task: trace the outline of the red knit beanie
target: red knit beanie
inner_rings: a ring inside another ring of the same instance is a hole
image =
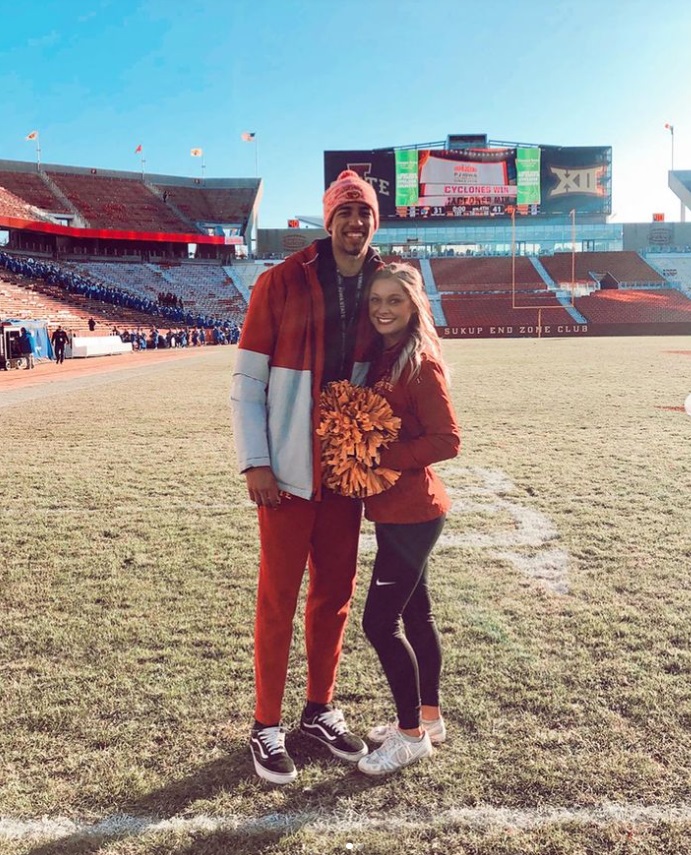
[[[375,231],[379,228],[379,207],[376,193],[373,187],[351,170],[345,170],[340,173],[337,178],[327,189],[323,198],[324,220],[324,227],[328,232],[336,209],[342,205],[354,203],[364,204],[370,208],[373,214]]]

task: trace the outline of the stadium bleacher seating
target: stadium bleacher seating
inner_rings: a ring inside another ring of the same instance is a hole
[[[21,199],[6,189],[0,186],[0,217],[9,217],[21,219],[43,219],[43,216],[39,214],[30,206]]]
[[[233,329],[241,326],[248,306],[228,272],[218,264],[198,263],[183,265],[168,264],[160,267],[154,264],[97,262],[82,264],[26,258],[13,260],[12,255],[0,250],[0,276],[5,287],[0,296],[0,318],[33,318],[46,321],[49,327],[61,323],[83,329],[83,321],[92,315],[118,327],[145,327],[156,326],[165,328],[196,327]],[[177,291],[186,292],[187,301],[181,301]],[[181,277],[179,283],[174,279],[176,273]]]
[[[19,172],[4,170],[0,172],[0,187],[4,188],[29,205],[54,214],[64,214],[68,215],[72,213],[68,207],[53,192],[43,174],[38,172]]]
[[[666,280],[635,252],[597,253],[593,252],[540,257],[541,264],[553,283],[550,287],[537,268],[526,258],[515,258],[515,294],[512,290],[511,258],[481,257],[432,259],[430,263],[442,301],[442,306],[449,326],[466,328],[487,327],[515,328],[539,323],[559,327],[586,323],[595,334],[598,327],[625,325],[648,325],[691,321],[691,300],[679,290],[664,287]],[[586,296],[564,299],[572,278],[572,264],[577,284],[589,285]],[[606,275],[606,287],[600,288],[600,279]],[[532,305],[543,309],[540,315],[533,309]]]
[[[542,264],[557,285],[568,285],[572,280],[572,265],[575,260],[575,282],[594,285],[608,272],[619,283],[628,285],[641,284],[651,285],[655,284],[664,285],[666,280],[644,260],[637,252],[628,251],[620,252],[577,252],[573,257],[571,253],[560,253],[549,256],[539,257]]]
[[[155,185],[162,196],[186,217],[189,222],[225,223],[244,222],[250,214],[255,192],[250,189],[240,189],[231,194],[226,190],[203,187],[198,188],[163,185]]]
[[[187,322],[212,325],[221,318],[241,325],[256,278],[280,257],[244,262],[235,257],[232,244],[249,238],[261,183],[247,179],[198,179],[43,164],[40,168],[3,160],[0,170],[0,218],[52,220],[51,224],[21,228],[21,241],[3,237],[13,253],[20,247],[24,257],[71,268],[78,277],[88,276],[87,296],[60,291],[65,281],[41,281],[32,286],[14,282],[19,290],[10,301],[4,293],[3,312],[28,317],[24,312],[59,313],[55,305],[42,304],[49,298],[64,304],[64,311],[91,314],[103,312],[118,325],[126,313],[144,308],[152,314],[127,323],[155,323],[161,297],[165,317],[185,317]],[[429,247],[410,246],[403,256],[386,256],[385,261],[404,261],[422,272],[437,325],[508,326],[541,323],[587,326],[606,335],[605,326],[636,327],[635,334],[654,326],[691,323],[691,253],[664,251],[659,246],[649,264],[637,251],[557,253],[531,257],[519,255],[512,258],[505,249],[487,255],[459,254],[448,248],[442,256],[429,255]]]
[[[691,301],[677,290],[671,289],[608,289],[595,292],[587,296],[575,299],[575,307],[593,324],[629,324],[654,323],[691,322]]]
[[[0,274],[0,318],[45,320],[50,330],[60,325],[69,332],[82,336],[91,335],[88,324],[89,318],[93,317],[98,323],[96,334],[104,335],[104,328],[109,333],[113,326],[124,327],[150,327],[155,319],[149,315],[95,301],[90,301],[84,297],[74,294],[68,295],[60,288],[37,282],[28,285],[24,282],[19,283],[16,278],[2,270]]]
[[[223,268],[228,254],[186,256],[188,237],[163,249],[159,256],[148,247],[138,252],[136,235],[141,232],[143,248],[146,233],[157,233],[163,248],[165,233],[192,235],[223,229],[226,236],[231,225],[241,231],[256,205],[257,188],[240,183],[213,187],[197,181],[138,177],[132,173],[116,173],[48,166],[45,172],[0,170],[0,216],[41,219],[64,216],[94,229],[133,232],[133,241],[112,241],[102,254],[127,259],[117,262],[94,259],[76,262],[82,252],[87,258],[93,246],[74,241],[69,262],[39,237],[25,241],[24,250],[52,259],[111,287],[155,303],[162,292],[184,302],[184,309],[206,318],[224,318],[242,324],[252,286],[267,264],[238,262]],[[438,324],[445,319],[451,326],[513,326],[536,322],[540,308],[542,323],[600,325],[690,322],[691,259],[676,253],[671,259],[658,254],[651,265],[636,252],[563,252],[534,258],[511,255],[420,257],[386,256],[385,261],[404,261],[419,269],[427,283]],[[116,323],[124,323],[122,306],[82,306],[79,298],[38,283],[30,295],[21,285],[10,304],[17,317],[44,310],[57,316],[60,310],[41,301],[64,301],[64,311],[74,314],[77,325],[82,311],[86,316],[102,311]],[[146,324],[153,319],[133,317],[128,323]],[[578,296],[569,308],[571,281]],[[4,310],[10,311],[5,293]]]
[[[99,281],[143,298],[156,301],[159,293],[171,293],[183,300],[185,308],[199,314],[229,319],[241,324],[247,309],[247,303],[223,268],[219,265],[195,263],[175,264],[144,264],[121,262],[94,262],[72,263],[70,267]]]
[[[91,228],[148,232],[189,233],[196,231],[193,223],[182,219],[143,181],[134,179],[47,171],[47,175],[80,213]]]
[[[430,262],[438,290],[442,292],[460,292],[505,291],[511,289],[513,280],[512,259],[504,257],[433,258]],[[516,287],[522,290],[543,290],[547,286],[528,257],[516,257],[515,262],[515,277]]]
[[[691,254],[679,253],[653,253],[645,258],[668,282],[676,283],[683,290],[686,295],[691,297]]]

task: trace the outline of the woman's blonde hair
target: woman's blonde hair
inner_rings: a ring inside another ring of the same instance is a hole
[[[430,304],[425,291],[421,273],[414,267],[407,263],[387,263],[375,273],[368,287],[367,300],[373,283],[380,279],[395,279],[401,286],[413,305],[413,312],[409,324],[409,336],[391,372],[391,382],[395,384],[408,364],[410,367],[409,381],[415,379],[420,372],[423,352],[432,356],[444,367],[445,375],[447,371],[442,355],[440,341],[435,328]]]

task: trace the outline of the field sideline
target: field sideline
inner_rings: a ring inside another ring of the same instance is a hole
[[[431,569],[445,650],[444,703],[451,738],[429,761],[386,781],[371,781],[292,732],[287,741],[301,773],[296,785],[272,789],[255,778],[246,742],[252,710],[252,616],[256,559],[256,520],[234,465],[227,393],[234,348],[209,348],[185,358],[132,363],[132,367],[19,388],[0,382],[2,514],[0,580],[0,855],[76,855],[82,853],[209,855],[371,853],[510,855],[529,853],[687,853],[691,848],[691,420],[682,409],[691,388],[691,341],[678,337],[444,342],[463,438],[462,456],[439,467],[455,502]],[[358,732],[392,714],[378,664],[359,627],[374,545],[368,524],[362,536],[361,571],[336,697]],[[304,682],[302,631],[297,623],[285,709],[286,725],[296,724]]]

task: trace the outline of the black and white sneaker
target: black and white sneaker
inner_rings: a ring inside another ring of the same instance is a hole
[[[281,726],[259,728],[255,726],[251,732],[250,744],[256,773],[260,777],[274,784],[285,784],[294,781],[297,777],[297,772],[294,763],[285,748],[285,732]]]
[[[327,746],[334,756],[349,762],[356,762],[368,753],[368,748],[362,739],[349,731],[344,719],[342,710],[327,708],[310,716],[302,714],[300,725],[300,730],[307,735]]]

